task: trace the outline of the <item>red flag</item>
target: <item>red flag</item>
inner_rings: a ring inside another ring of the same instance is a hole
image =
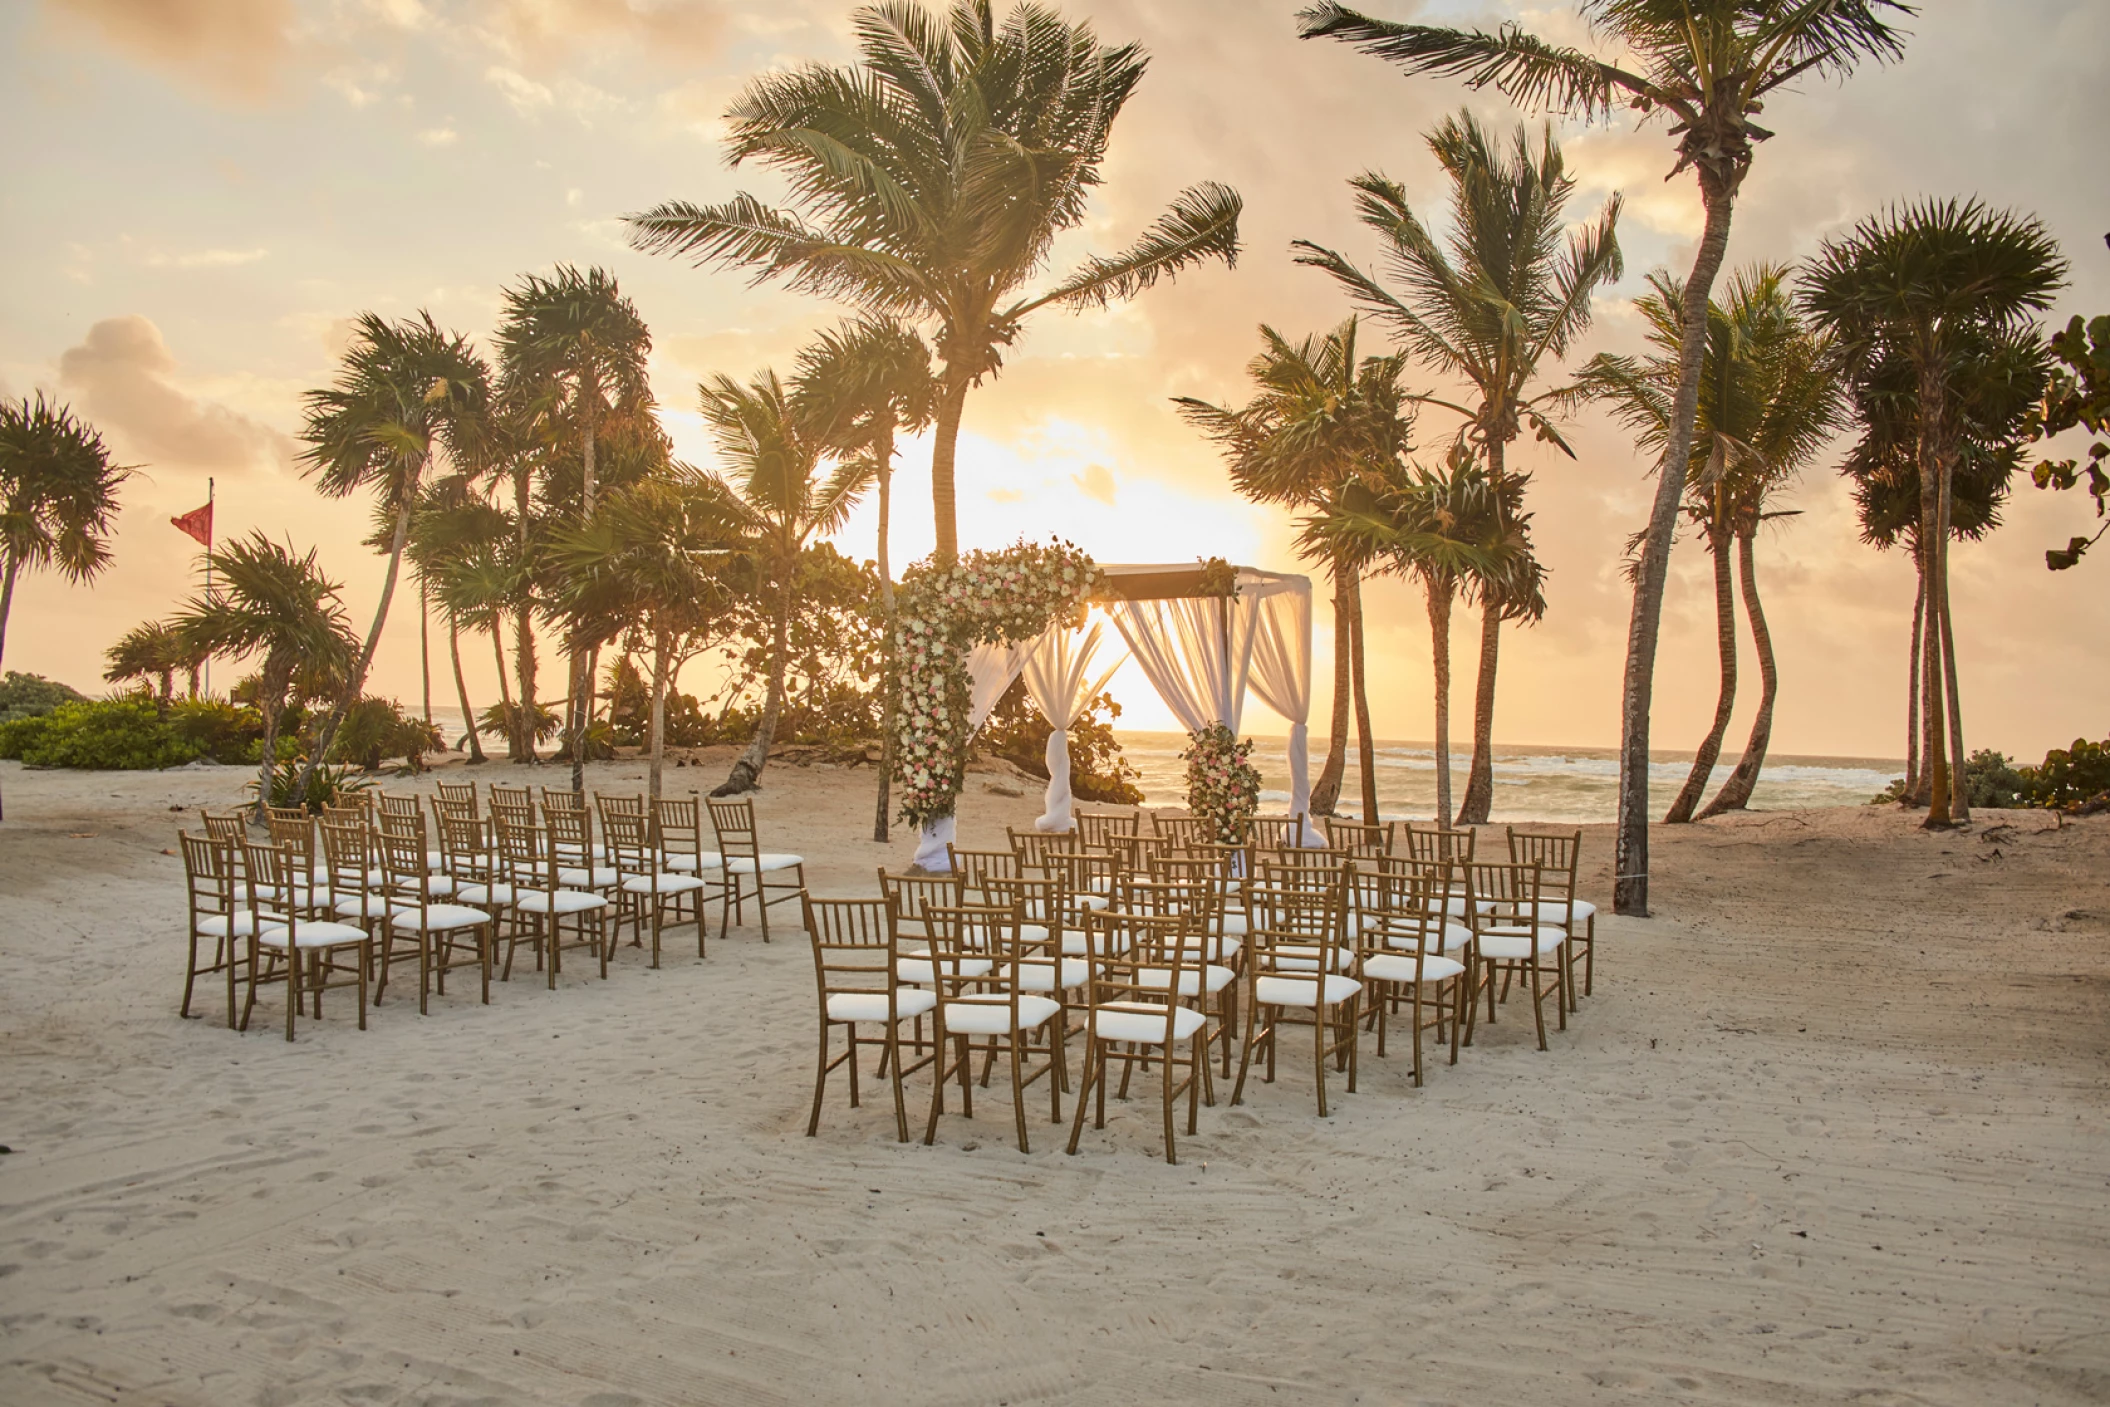
[[[173,525],[209,549],[212,544],[213,503],[209,503],[181,516],[169,519]]]

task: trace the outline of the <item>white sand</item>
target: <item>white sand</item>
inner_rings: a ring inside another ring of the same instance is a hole
[[[466,980],[424,1018],[394,999],[359,1033],[345,1001],[288,1047],[273,993],[247,1036],[176,1016],[183,946],[175,828],[240,795],[234,769],[123,776],[0,769],[0,1069],[0,1402],[15,1404],[1070,1402],[2098,1402],[2110,1400],[2110,1138],[2105,1138],[2110,817],[2068,825],[2016,812],[1935,837],[1889,809],[1758,815],[1657,833],[1654,921],[1601,920],[1597,994],[1543,1055],[1519,1007],[1416,1092],[1403,1057],[1364,1057],[1362,1091],[1315,1118],[1301,1049],[1239,1109],[1207,1108],[1178,1168],[1162,1163],[1151,1082],[1071,1159],[1061,1130],[1035,1122],[1030,1156],[1011,1145],[1007,1101],[994,1089],[973,1123],[948,1114],[935,1147],[896,1145],[884,1106],[831,1100],[818,1139],[803,1137],[814,1043],[812,960],[800,934],[738,932],[699,963],[683,930],[659,973],[626,948],[605,985],[577,961],[556,993],[517,977],[482,1008]],[[908,854],[870,843],[870,774],[779,767],[759,801],[768,846],[805,852],[817,891],[868,892],[874,864]],[[975,778],[961,834],[985,842],[1038,809]],[[1592,832],[1588,892],[1602,897],[1608,837]],[[635,791],[636,766],[595,768],[590,785]],[[715,782],[723,763],[669,778]]]

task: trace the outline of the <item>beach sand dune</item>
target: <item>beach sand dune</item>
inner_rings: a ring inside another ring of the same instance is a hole
[[[1021,1156],[1001,1091],[941,1120],[936,1147],[896,1145],[883,1103],[850,1111],[837,1087],[816,1139],[804,1138],[815,1029],[811,954],[794,924],[713,938],[707,962],[679,929],[660,972],[626,948],[605,984],[575,962],[554,993],[518,974],[483,1008],[464,978],[424,1017],[394,994],[361,1034],[345,1001],[287,1046],[275,993],[247,1036],[176,1015],[183,947],[177,828],[241,796],[237,770],[65,775],[0,764],[0,1143],[0,1403],[571,1404],[1270,1402],[2082,1403],[2110,1400],[2110,822],[2001,812],[1961,834],[1926,835],[1894,809],[1755,814],[1656,833],[1653,921],[1601,920],[1597,993],[1542,1055],[1518,1006],[1416,1091],[1404,1056],[1363,1059],[1361,1091],[1316,1119],[1302,1050],[1239,1108],[1206,1108],[1177,1168],[1161,1161],[1152,1081],[1071,1159],[1042,1113]],[[871,773],[777,766],[757,800],[768,846],[805,852],[817,892],[869,893],[873,867],[909,853],[870,842]],[[962,837],[988,845],[1039,809],[1029,787],[980,772],[962,805]],[[1605,895],[1609,832],[1591,830],[1586,894]],[[593,768],[593,788],[639,791],[638,766]],[[916,1080],[910,1106],[919,1135],[929,1084]]]

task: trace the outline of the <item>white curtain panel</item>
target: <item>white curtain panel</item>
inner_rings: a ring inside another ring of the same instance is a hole
[[[1139,666],[1178,720],[1191,733],[1218,721],[1238,731],[1252,659],[1255,613],[1237,598],[1181,598],[1110,602],[1108,610]]]
[[[1308,727],[1311,698],[1311,653],[1312,603],[1309,579],[1293,578],[1265,595],[1241,591],[1241,606],[1257,616],[1253,642],[1251,686],[1260,699],[1289,723],[1288,760],[1290,779],[1289,814],[1306,816],[1302,840],[1306,846],[1320,846],[1326,842],[1308,817],[1310,794]]]
[[[1074,825],[1067,732],[1125,658],[1125,652],[1115,653],[1109,663],[1098,659],[1104,635],[1103,625],[1095,620],[1085,632],[1076,632],[1061,624],[1051,628],[1036,644],[1024,666],[1023,677],[1035,705],[1052,726],[1044,754],[1049,774],[1043,814],[1034,823],[1042,832],[1068,832]]]
[[[969,724],[969,737],[980,728],[1013,681],[1018,678],[1039,640],[1012,645],[978,644],[968,651],[966,662],[971,682]],[[947,872],[951,867],[947,847],[955,836],[955,818],[950,816],[927,824],[919,835],[918,846],[913,862],[916,867],[931,872]]]

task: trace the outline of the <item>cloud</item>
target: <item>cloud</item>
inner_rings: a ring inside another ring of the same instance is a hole
[[[1070,480],[1085,496],[1108,506],[1114,506],[1116,501],[1116,481],[1111,471],[1103,464],[1091,463],[1081,475],[1073,475]]]
[[[486,0],[477,28],[488,44],[507,56],[536,67],[570,60],[580,48],[632,43],[646,56],[669,62],[688,62],[714,56],[725,30],[725,17],[715,0]]]
[[[280,70],[292,52],[293,0],[80,0],[45,0],[46,8],[68,29],[88,32],[132,60],[222,98],[242,103],[257,103],[274,95]]]
[[[259,247],[243,250],[215,248],[175,254],[157,251],[147,256],[145,262],[149,267],[183,269],[234,267],[255,262],[268,257],[269,250]]]
[[[549,87],[528,78],[515,70],[497,64],[486,69],[485,79],[494,85],[520,115],[527,116],[552,105],[555,96]]]
[[[459,135],[453,128],[442,127],[423,130],[416,135],[416,140],[423,145],[433,147],[451,146],[458,141]]]
[[[129,453],[150,468],[163,465],[222,470],[284,465],[291,461],[293,446],[288,436],[221,405],[196,398],[179,387],[173,378],[178,364],[155,324],[143,316],[131,315],[101,320],[92,326],[81,344],[62,353],[59,365],[59,384],[75,394],[80,410],[101,428],[115,432]]]

